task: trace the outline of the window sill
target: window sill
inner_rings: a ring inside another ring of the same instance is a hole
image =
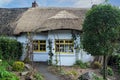
[[[57,55],[60,56],[58,55],[63,56],[74,56],[76,54],[72,53],[62,53],[58,54],[60,53],[56,53],[53,55]]]
[[[33,55],[34,53],[39,54],[46,54],[48,52],[45,52],[33,51]]]

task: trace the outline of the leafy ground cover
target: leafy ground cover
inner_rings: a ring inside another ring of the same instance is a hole
[[[15,64],[16,62],[17,61],[12,61],[8,62],[10,61],[3,61],[5,60],[2,61],[1,59],[0,64],[0,80],[44,80],[44,76],[43,78],[42,74],[40,74],[37,70],[33,69],[32,66],[29,65],[29,67],[31,67],[30,69],[28,69],[24,67],[24,70],[22,66],[22,70],[21,67],[20,68],[21,64]],[[24,62],[19,61],[19,63],[22,63],[23,66],[24,64],[25,66]],[[16,69],[13,69],[14,68]]]

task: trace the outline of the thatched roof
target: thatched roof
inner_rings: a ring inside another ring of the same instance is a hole
[[[24,32],[34,32],[34,31],[38,32],[51,30],[62,29],[70,29],[81,30],[82,28],[82,24],[85,17],[85,13],[87,12],[87,9],[71,8],[43,8],[37,7],[35,8],[25,8],[9,9],[4,9],[0,8],[0,34],[6,34],[10,35],[11,34],[15,34],[17,35]]]
[[[13,31],[15,27],[14,23],[20,16],[23,12],[27,10],[27,8],[16,8],[12,9],[0,8],[0,35],[12,35],[13,33]]]
[[[49,18],[47,19],[75,19],[80,17],[73,15],[75,14],[70,13],[65,10],[58,12],[56,15]]]
[[[41,8],[37,7],[39,8],[31,8],[26,11],[17,22],[16,27],[14,32],[15,34],[19,34],[23,32],[34,32],[34,31],[38,32],[51,30],[62,29],[71,29],[80,30],[82,29],[82,25],[85,15],[85,14],[87,11],[87,9],[71,8]]]

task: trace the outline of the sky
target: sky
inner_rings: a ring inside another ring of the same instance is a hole
[[[104,0],[36,0],[40,7],[68,7],[83,8],[89,8],[94,4],[99,4],[104,2]],[[0,8],[18,8],[27,7],[31,7],[31,3],[35,0],[0,0]],[[108,4],[109,3],[115,6],[120,6],[120,0],[108,0]]]

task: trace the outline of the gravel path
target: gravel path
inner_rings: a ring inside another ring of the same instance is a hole
[[[49,72],[48,73],[47,67],[48,69],[48,65],[44,63],[34,63],[37,70],[42,74],[43,74],[43,75],[45,79],[46,80],[59,80],[61,79],[57,76]]]

